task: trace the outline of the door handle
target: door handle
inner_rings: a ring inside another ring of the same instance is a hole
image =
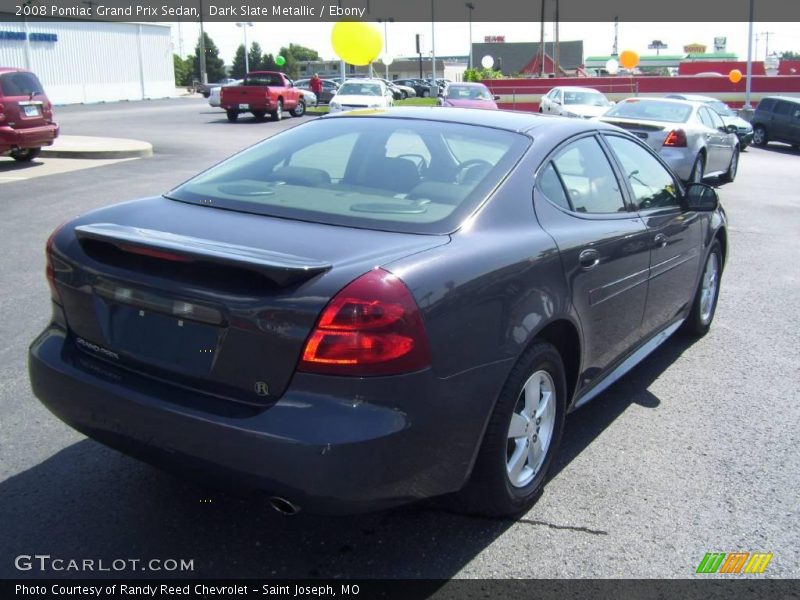
[[[660,233],[654,237],[655,248],[662,248],[666,246],[667,244],[667,239],[665,235]]]
[[[596,266],[600,261],[600,257],[599,252],[595,249],[586,249],[580,252],[579,257],[579,263],[583,269],[590,269]]]

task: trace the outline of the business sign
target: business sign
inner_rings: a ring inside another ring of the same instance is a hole
[[[701,44],[693,43],[695,44],[688,44],[683,47],[684,52],[688,54],[706,54],[707,45]]]
[[[485,36],[484,38],[484,42],[487,43],[505,43],[506,40],[504,35],[493,35],[489,36]]]
[[[714,37],[714,52],[726,52],[727,42],[727,37]]]
[[[34,33],[26,34],[25,32],[9,31],[0,30],[0,40],[6,40],[23,41],[28,40],[31,42],[58,42],[58,35],[54,33]]]

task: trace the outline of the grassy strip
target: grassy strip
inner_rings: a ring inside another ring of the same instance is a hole
[[[394,106],[436,106],[436,98],[409,98],[402,100],[398,100],[394,102]],[[307,114],[317,116],[329,113],[329,107],[326,105],[320,105],[316,107],[310,106],[306,109]]]

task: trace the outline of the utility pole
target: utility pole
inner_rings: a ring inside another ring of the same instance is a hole
[[[245,61],[245,75],[250,71],[249,64],[249,57],[247,37],[247,28],[253,26],[253,22],[237,22],[236,26],[243,29],[244,39]]]
[[[389,81],[389,64],[387,61],[389,49],[388,48],[388,30],[387,26],[388,22],[394,22],[394,17],[389,17],[385,19],[379,18],[377,19],[378,23],[383,23],[384,27],[384,52],[385,74],[385,79]]]
[[[436,64],[435,41],[435,23],[434,4],[435,0],[431,0],[431,37],[432,71],[432,76],[433,84],[437,86],[438,91],[438,83],[436,80]]]
[[[559,77],[560,63],[560,52],[559,29],[559,0],[555,0],[555,54],[554,73],[555,77]]]
[[[208,78],[206,64],[206,56],[205,39],[203,17],[203,5],[202,0],[199,0],[200,10],[200,39],[199,43],[200,47],[200,68],[201,84],[208,84]]]
[[[619,21],[618,16],[615,16],[614,21],[614,39],[612,52],[612,56],[614,57],[618,56],[618,29]]]
[[[540,33],[540,54],[541,58],[540,71],[540,77],[544,77],[545,67],[545,43],[544,39],[545,31],[545,26],[544,22],[545,16],[545,4],[546,0],[541,0]]]
[[[770,35],[774,35],[776,33],[774,32],[770,32],[766,31],[768,32],[762,32],[763,37],[764,35],[765,43],[765,61],[769,54],[769,39]]]
[[[750,101],[751,97],[752,63],[753,28],[754,10],[754,0],[749,0],[749,15],[748,38],[748,48],[746,72],[746,83],[745,100],[743,108],[747,111],[752,111],[752,106]]]
[[[468,2],[464,4],[468,10],[469,20],[469,59],[468,68],[471,69],[473,68],[473,64],[472,33],[472,12],[475,8],[474,3]]]

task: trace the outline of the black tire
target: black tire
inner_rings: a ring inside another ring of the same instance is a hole
[[[720,288],[721,278],[723,271],[722,248],[719,240],[715,238],[703,264],[703,271],[696,292],[690,313],[684,324],[684,329],[691,337],[702,337],[709,331],[716,311]],[[716,258],[717,264],[716,284],[714,290],[710,310],[703,311],[703,302],[704,282],[712,256]]]
[[[566,381],[562,359],[554,346],[544,342],[537,342],[522,355],[506,380],[487,427],[470,481],[455,497],[455,508],[463,512],[496,517],[512,517],[529,510],[539,497],[546,481],[548,469],[561,441],[566,411]],[[509,428],[512,416],[522,397],[523,387],[532,375],[543,370],[551,377],[555,393],[555,408],[553,429],[543,462],[531,481],[522,487],[513,486],[507,470],[509,446]]]
[[[10,155],[15,161],[20,162],[29,162],[36,158],[41,152],[41,148],[17,148],[11,151]]]
[[[430,90],[426,89],[423,89],[421,96],[424,98],[426,98],[430,96]]]
[[[734,181],[738,170],[738,162],[740,157],[740,153],[738,147],[734,149],[734,150],[728,169],[724,174],[720,176],[720,181],[724,183],[730,183]]]
[[[408,93],[404,90],[402,90],[401,93],[401,99],[405,100],[406,99],[408,98]]]
[[[289,112],[294,117],[301,117],[305,114],[306,110],[306,105],[305,100],[301,99],[298,102],[296,107]]]
[[[762,125],[758,125],[754,127],[753,144],[757,146],[762,147],[766,146],[768,142],[768,137],[766,129]]]
[[[226,110],[226,115],[229,122],[233,123],[237,121],[238,120],[239,112],[236,110],[227,109],[229,110]]]
[[[689,182],[697,182],[702,183],[705,170],[705,157],[703,153],[697,154],[697,156],[693,165],[692,170],[689,177]]]
[[[277,121],[281,121],[283,117],[283,101],[279,99],[277,103],[277,107],[275,111],[271,113],[272,120]]]

